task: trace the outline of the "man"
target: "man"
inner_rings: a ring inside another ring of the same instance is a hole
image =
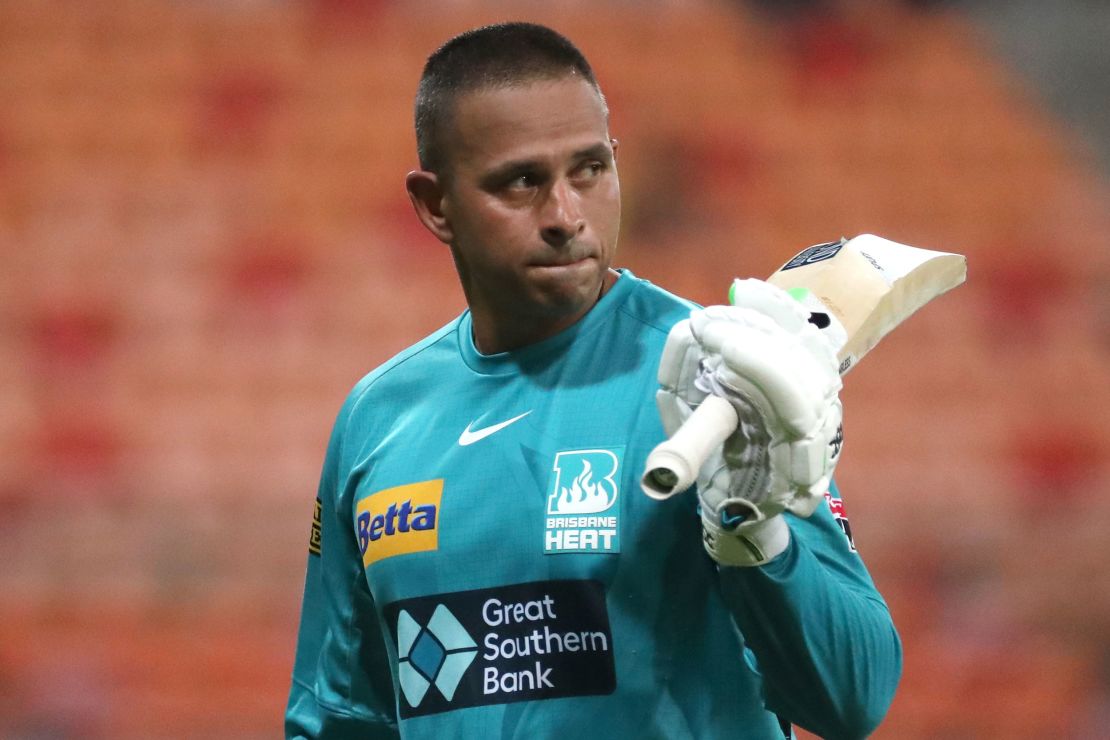
[[[568,40],[541,26],[505,23],[456,36],[428,59],[417,96],[416,123],[421,169],[408,175],[407,189],[421,222],[451,250],[470,310],[374,371],[355,387],[339,414],[322,473],[286,727],[288,737],[519,738],[781,738],[792,723],[828,737],[863,736],[876,727],[891,699],[901,668],[899,643],[885,605],[824,499],[835,455],[823,451],[834,440],[820,436],[817,476],[805,481],[773,462],[785,448],[796,461],[806,450],[775,438],[769,409],[728,365],[721,343],[746,352],[744,308],[702,310],[611,266],[621,214],[615,140],[609,137],[607,108],[589,65]],[[742,427],[705,469],[698,490],[656,502],[636,490],[647,453],[666,436],[654,400],[661,355],[666,387],[659,402],[670,430],[709,393],[725,397],[741,411]],[[776,297],[755,287],[748,304],[766,312],[751,321],[774,342],[809,336]],[[840,421],[831,351],[819,347],[808,360],[828,392],[818,393],[824,428]]]

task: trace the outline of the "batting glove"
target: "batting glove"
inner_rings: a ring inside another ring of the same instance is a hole
[[[697,309],[670,331],[661,359],[657,401],[664,428],[670,437],[709,394],[728,400],[739,416],[738,428],[699,470],[697,485],[705,549],[719,564],[737,566],[764,565],[789,546],[789,528],[781,515],[785,510],[804,517],[811,515],[827,489],[842,447],[842,408],[838,396],[841,384],[833,342],[809,321],[810,312],[780,288],[755,279],[735,281],[730,295],[733,305]]]

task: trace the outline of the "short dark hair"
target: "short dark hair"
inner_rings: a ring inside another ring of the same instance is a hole
[[[415,128],[420,168],[429,171],[438,171],[445,165],[442,138],[444,124],[451,118],[453,106],[459,95],[481,89],[505,87],[526,82],[557,79],[576,74],[593,86],[604,104],[604,99],[588,61],[571,41],[549,27],[523,22],[509,22],[472,29],[450,39],[428,58],[418,87],[415,104]]]

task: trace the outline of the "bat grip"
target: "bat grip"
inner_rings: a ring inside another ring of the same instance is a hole
[[[647,457],[641,486],[645,494],[654,499],[663,500],[686,489],[695,482],[699,470],[710,454],[736,430],[738,423],[736,411],[728,401],[718,396],[710,395],[697,407],[693,413],[679,428],[671,438],[657,445]]]

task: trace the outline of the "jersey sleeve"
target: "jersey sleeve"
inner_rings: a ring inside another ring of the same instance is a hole
[[[808,520],[788,515],[792,536],[788,550],[762,568],[720,568],[723,597],[745,642],[744,655],[751,668],[762,676],[765,706],[785,719],[823,737],[864,737],[875,729],[890,706],[902,669],[901,644],[887,607],[851,542],[850,531],[837,523],[830,506],[839,505],[839,495],[833,483],[828,506],[820,506]]]
[[[371,592],[367,584],[344,496],[343,436],[353,401],[349,399],[335,424],[321,476],[310,544],[291,689],[285,715],[286,738],[398,738],[393,687],[386,649]]]

